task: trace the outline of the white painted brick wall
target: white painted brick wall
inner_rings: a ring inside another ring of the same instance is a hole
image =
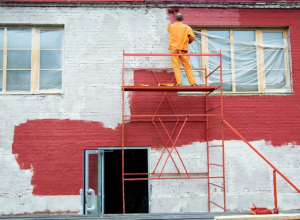
[[[1,106],[6,106],[0,109],[0,114],[6,118],[2,120],[0,128],[0,139],[1,143],[0,152],[0,161],[1,165],[0,172],[0,214],[32,213],[38,211],[49,210],[53,212],[58,211],[79,211],[79,196],[55,196],[32,196],[32,190],[31,179],[33,170],[20,170],[14,155],[11,154],[14,131],[14,127],[31,119],[74,119],[98,121],[103,123],[107,128],[115,128],[121,121],[121,86],[122,64],[122,51],[141,53],[150,52],[163,53],[168,52],[167,47],[168,34],[165,29],[168,24],[166,9],[160,9],[103,8],[91,7],[79,8],[73,7],[0,7],[1,25],[15,24],[52,25],[64,25],[64,70],[63,81],[64,93],[60,95],[34,95],[0,96]],[[55,202],[57,199],[66,204],[64,208],[60,202]]]
[[[273,170],[247,145],[242,141],[225,141],[226,196],[226,201],[227,210],[232,211],[242,211],[249,210],[253,203],[260,207],[265,207],[274,208],[273,179]],[[207,184],[207,180],[160,180],[158,181],[152,181],[152,212],[177,212],[208,211]],[[263,141],[256,141],[250,143],[295,185],[299,188],[300,184],[299,169],[299,155],[300,151],[299,147],[292,144],[276,148]],[[278,208],[281,210],[286,210],[299,209],[300,205],[300,194],[295,191],[286,181],[277,174]],[[194,144],[180,148],[180,154],[188,161],[193,160],[197,154],[203,155],[203,149],[200,148],[206,143],[200,144]],[[217,191],[211,194],[211,200],[222,206],[223,206],[223,198],[222,193],[218,187]],[[212,153],[210,158],[217,162],[221,163],[221,158],[217,155]],[[211,211],[222,211],[221,209],[211,204]],[[156,164],[157,156],[152,152],[153,157],[152,162]],[[220,141],[214,141],[210,145],[220,144]],[[204,158],[206,162],[206,154]],[[184,156],[189,154],[189,157]],[[172,167],[172,164],[168,164]]]

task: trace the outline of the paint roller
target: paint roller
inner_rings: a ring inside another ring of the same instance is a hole
[[[168,9],[169,14],[170,13],[174,13],[175,17],[176,16],[179,10],[179,8],[172,8]]]

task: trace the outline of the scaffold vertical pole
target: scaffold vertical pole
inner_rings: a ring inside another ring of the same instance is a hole
[[[277,199],[277,189],[276,176],[276,172],[277,171],[273,170],[273,178],[274,192],[274,206],[275,206],[274,210],[274,214],[278,214]]]
[[[125,71],[124,66],[125,61],[124,54],[124,49],[123,52],[123,58],[122,75],[122,198],[123,210],[123,214],[125,214],[125,183],[124,166],[125,160],[124,162],[125,157],[124,157],[125,139],[125,134],[124,129],[125,131],[124,125],[125,127],[124,120],[124,89],[125,81],[124,83],[125,77]]]
[[[206,105],[205,103],[206,111],[206,131],[207,149],[207,173],[208,177],[207,182],[208,186],[208,212],[210,212],[210,175],[209,162],[210,164],[209,157],[209,125],[208,108],[208,92],[206,92],[205,99]],[[207,72],[205,67],[205,84],[207,87]]]
[[[220,58],[219,56],[220,62],[220,92],[221,110],[221,119],[220,124],[221,122],[222,141],[222,161],[223,171],[222,169],[223,174],[222,177],[223,175],[222,181],[223,179],[223,196],[224,212],[226,212],[226,193],[225,176],[225,156],[224,135],[224,126],[223,122],[224,112],[223,106],[224,108],[223,101],[223,90],[222,67],[222,54],[220,49]]]

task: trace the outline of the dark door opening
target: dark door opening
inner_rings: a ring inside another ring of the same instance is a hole
[[[104,154],[104,213],[106,214],[119,213],[123,213],[122,190],[122,150],[113,150],[111,151],[106,151]],[[148,181],[146,180],[139,181],[125,181],[125,213],[149,213],[149,207]],[[125,149],[125,154],[124,152],[125,160],[124,158],[125,164],[124,165],[125,173],[148,173],[148,153],[147,149]],[[147,178],[147,175],[135,176],[126,176],[126,178]]]

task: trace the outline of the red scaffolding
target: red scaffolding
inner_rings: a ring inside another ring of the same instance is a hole
[[[142,70],[152,72],[158,83],[159,81],[157,74],[161,71],[169,71],[173,68],[149,68],[129,65],[129,67],[126,66],[126,58],[130,58],[143,57],[160,57],[183,56],[179,54],[155,54],[123,53],[122,90],[122,173],[123,195],[123,211],[125,214],[125,181],[176,179],[203,179],[207,180],[208,210],[210,212],[212,204],[226,211],[225,178],[224,155],[224,129],[222,121],[223,119],[223,98],[221,53],[205,54],[188,54],[189,56],[208,57],[214,57],[218,59],[218,65],[210,72],[204,68],[193,68],[194,71],[199,71],[205,78],[203,85],[194,87],[188,86],[151,86],[129,85],[125,85],[125,77],[127,71]],[[126,121],[135,122],[140,121],[152,123],[164,145],[163,150],[152,172],[148,173],[125,173],[124,164],[125,135]],[[207,159],[205,172],[191,172],[186,168],[185,163],[176,147],[176,143],[181,134],[184,127],[191,120],[206,123],[205,129],[207,142],[206,147],[206,155]],[[125,115],[125,92],[162,92],[162,98],[153,114],[141,115]],[[168,96],[169,92],[201,92],[200,99],[205,99],[205,111],[200,114],[177,114]],[[212,129],[220,129],[220,134],[221,144],[215,145],[211,145],[209,139],[209,135]],[[181,121],[180,129],[177,135],[174,135],[174,130],[170,133],[166,128],[163,122],[167,119],[176,122],[176,127]],[[221,161],[218,163],[210,163],[210,151],[213,147],[221,149]],[[213,196],[211,189],[213,187],[220,188],[223,195],[223,204],[218,204],[212,200]],[[172,114],[157,114],[163,100],[167,100],[172,111]],[[208,77],[217,72],[220,78],[218,85],[208,86]],[[219,104],[209,108],[209,96],[216,92],[219,97]],[[170,158],[176,168],[177,172],[164,172],[167,163]],[[180,159],[180,165],[184,168],[184,172],[180,171],[172,155],[172,151]],[[209,122],[211,117],[218,118],[219,125],[215,127],[210,126]],[[210,171],[212,167],[219,167],[221,175],[212,175]],[[164,140],[161,132],[158,128],[155,122],[159,122],[162,127],[164,132],[167,136],[167,140]],[[129,174],[131,176],[146,175],[146,178],[128,178]],[[221,180],[221,185],[211,182],[212,178]],[[163,163],[162,169],[158,172],[158,164]],[[162,160],[164,153],[167,154],[166,160]]]
[[[211,203],[226,212],[225,164],[224,131],[224,125],[232,131],[242,140],[260,157],[273,169],[274,205],[274,214],[278,213],[277,204],[277,196],[276,173],[280,175],[283,179],[300,194],[300,190],[286,177],[269,161],[261,154],[223,118],[223,93],[222,70],[222,57],[221,53],[205,54],[185,54],[185,56],[211,57],[218,58],[219,64],[210,71],[205,68],[193,68],[194,71],[201,71],[204,78],[202,86],[191,87],[183,86],[152,86],[126,85],[125,75],[127,71],[140,70],[146,70],[152,72],[158,83],[157,72],[162,70],[169,71],[173,68],[159,68],[134,66],[130,65],[128,68],[125,64],[125,59],[132,57],[159,57],[182,56],[182,54],[165,54],[123,53],[122,87],[122,173],[123,207],[123,213],[125,213],[125,181],[152,180],[179,179],[202,179],[207,180],[208,211],[211,212]],[[152,123],[159,135],[164,147],[162,152],[152,172],[148,173],[125,173],[124,164],[125,136],[126,122],[135,122],[143,121]],[[206,172],[189,172],[179,152],[176,147],[176,143],[183,129],[190,118],[194,118],[194,121],[205,123],[206,141]],[[155,92],[162,92],[162,98],[153,114],[141,115],[133,115],[125,114],[125,92]],[[177,114],[168,96],[169,92],[200,92],[204,95],[197,96],[201,99],[205,99],[205,112],[198,114]],[[176,127],[179,122],[182,123],[178,134],[173,138],[174,134],[174,130],[170,133],[163,124],[167,117],[169,121],[176,121]],[[173,114],[158,114],[158,109],[165,98],[168,102]],[[212,144],[210,137],[210,133],[214,128],[220,131],[220,144]],[[219,163],[209,161],[212,149],[221,149],[221,157]],[[221,189],[223,200],[223,204],[218,204],[213,200],[215,195],[213,192],[217,188]],[[178,171],[170,173],[164,172],[165,166],[170,158]],[[214,74],[219,75],[219,81],[217,85],[212,86],[208,84],[208,78]],[[180,172],[172,155],[173,150],[177,156],[185,172]],[[166,142],[157,126],[156,122],[160,123],[168,137]],[[214,101],[217,95],[219,100],[217,105],[211,106],[210,98],[213,93]],[[162,157],[165,152],[168,154],[163,164],[162,169],[158,171],[158,166],[162,161]],[[221,175],[215,175],[211,171],[215,167],[221,169]],[[127,176],[140,176],[138,175],[149,176],[141,178],[133,178]],[[221,184],[217,184],[212,181],[216,179],[220,180]],[[217,119],[217,125],[212,123],[213,118]]]

